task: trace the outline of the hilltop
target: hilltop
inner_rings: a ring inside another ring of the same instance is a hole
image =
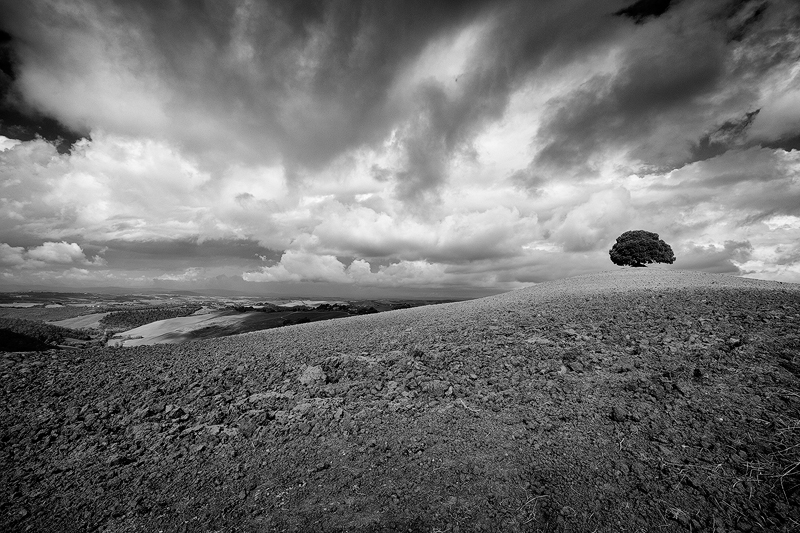
[[[652,269],[626,269],[548,283],[488,298],[306,324],[184,344],[76,351],[5,354],[2,360],[0,483],[0,528],[5,530],[194,531],[794,531],[800,522],[800,286],[710,274]]]

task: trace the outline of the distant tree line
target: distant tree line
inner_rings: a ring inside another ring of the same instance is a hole
[[[354,315],[371,314],[380,312],[373,306],[368,307],[362,306],[353,306],[346,304],[321,304],[315,307],[304,305],[299,305],[288,307],[284,307],[266,303],[259,303],[254,306],[235,306],[232,308],[238,312],[261,312],[270,313],[291,311],[292,312],[339,311]],[[403,306],[398,306],[395,308],[406,308],[411,306],[406,304]]]
[[[233,309],[239,312],[261,312],[268,313],[286,311],[286,309],[269,303],[258,303],[254,306],[245,306],[241,305],[233,306]]]
[[[101,326],[112,329],[131,329],[157,321],[173,318],[189,316],[203,307],[194,305],[192,306],[168,307],[156,307],[143,309],[116,311],[107,315],[100,320]]]
[[[309,323],[311,322],[310,318],[308,316],[304,316],[297,319],[293,320],[289,318],[285,318],[282,323],[283,326],[287,326],[292,325]]]

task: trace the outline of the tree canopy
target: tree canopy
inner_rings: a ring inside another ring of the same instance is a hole
[[[641,268],[650,263],[666,263],[671,264],[676,260],[670,245],[660,239],[658,234],[642,230],[632,230],[624,233],[617,238],[615,243],[609,252],[612,262],[618,265],[627,265]]]

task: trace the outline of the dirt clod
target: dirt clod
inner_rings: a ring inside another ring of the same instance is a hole
[[[628,412],[621,406],[616,405],[612,407],[611,414],[611,419],[616,422],[624,422],[628,416]]]
[[[303,372],[299,379],[301,384],[307,386],[311,386],[324,383],[326,379],[326,375],[321,366],[308,366]]]

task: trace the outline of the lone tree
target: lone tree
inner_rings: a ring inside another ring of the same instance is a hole
[[[648,263],[665,263],[672,264],[676,259],[670,246],[659,238],[658,234],[641,230],[632,230],[624,233],[617,238],[615,243],[609,252],[612,262],[618,265],[629,265],[635,267],[643,267]]]

